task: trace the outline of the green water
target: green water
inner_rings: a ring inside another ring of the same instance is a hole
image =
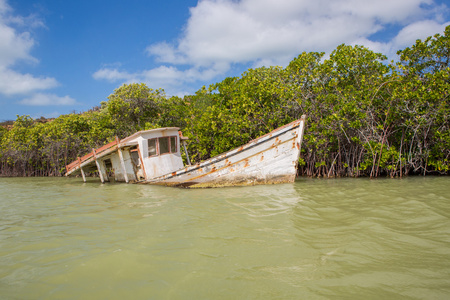
[[[414,177],[404,179],[335,179],[331,180],[299,179],[295,184],[198,190],[189,190],[145,185],[101,184],[94,178],[85,183],[75,178],[0,178],[0,299],[450,299],[450,177]]]

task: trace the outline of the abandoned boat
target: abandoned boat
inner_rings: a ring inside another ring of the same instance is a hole
[[[140,131],[121,140],[118,139],[77,159],[66,167],[66,176],[81,173],[82,179],[86,181],[85,171],[98,171],[101,182],[109,181],[108,170],[112,171],[115,181],[155,184],[160,185],[194,188],[283,183],[294,182],[296,176],[305,122],[305,115],[302,118],[279,128],[240,147],[193,165],[190,164],[188,153],[185,154],[189,165],[184,166],[181,154],[181,144],[186,152],[185,142],[187,138],[183,136],[178,127],[171,127]]]

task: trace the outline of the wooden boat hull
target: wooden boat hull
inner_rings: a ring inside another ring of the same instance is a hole
[[[243,186],[263,184],[273,184],[294,182],[297,173],[297,169],[303,134],[305,119],[303,116],[302,118],[275,130],[240,147],[195,165],[189,166],[175,172],[147,180],[142,183],[181,187],[197,188],[236,186]]]

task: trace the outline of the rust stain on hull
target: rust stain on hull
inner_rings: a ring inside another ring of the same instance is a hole
[[[293,183],[295,180],[295,175],[286,175],[282,176],[276,176],[269,178],[263,178],[265,179],[248,177],[237,178],[230,180],[225,179],[221,180],[220,179],[209,182],[189,182],[173,183],[167,186],[187,188],[212,188],[221,187],[242,186],[246,186],[265,185],[272,184]]]
[[[245,159],[244,162],[245,162],[244,167],[245,168],[249,166],[249,159]]]

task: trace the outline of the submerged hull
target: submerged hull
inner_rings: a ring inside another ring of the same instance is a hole
[[[242,186],[262,184],[273,184],[294,182],[297,173],[297,169],[304,127],[305,117],[301,119],[293,122],[277,129],[240,147],[195,165],[190,166],[171,173],[141,182],[144,183],[171,186],[197,188],[235,186]]]

